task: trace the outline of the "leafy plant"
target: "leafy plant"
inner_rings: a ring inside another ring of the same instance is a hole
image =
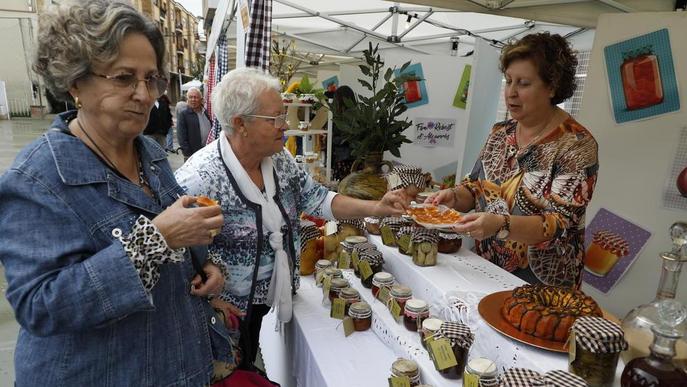
[[[398,119],[407,109],[404,99],[402,84],[409,80],[419,80],[413,75],[403,75],[404,70],[411,64],[407,62],[400,67],[399,75],[395,75],[396,67],[384,70],[384,62],[378,52],[378,45],[373,48],[371,42],[368,49],[363,51],[365,64],[359,65],[361,71],[367,78],[358,80],[361,85],[373,94],[369,97],[358,95],[358,102],[348,100],[344,101],[346,108],[344,112],[335,112],[334,121],[338,129],[342,131],[344,140],[350,144],[352,155],[361,159],[369,153],[389,151],[393,156],[400,157],[400,148],[403,143],[412,143],[402,132],[412,125],[412,121]]]

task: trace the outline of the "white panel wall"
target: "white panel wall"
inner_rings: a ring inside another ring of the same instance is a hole
[[[658,253],[670,248],[668,229],[673,222],[687,219],[686,211],[669,210],[662,207],[662,188],[667,177],[674,157],[680,130],[687,125],[687,116],[685,108],[687,93],[687,45],[683,42],[687,32],[687,13],[646,13],[602,15],[599,19],[583,99],[582,108],[578,120],[592,132],[599,144],[599,158],[600,168],[597,188],[587,212],[587,223],[602,206],[651,231],[652,235],[640,256],[621,281],[606,296],[589,286],[582,287],[606,308],[621,317],[636,305],[650,301],[653,297],[659,280],[659,265]],[[669,29],[673,57],[682,105],[681,111],[643,121],[637,121],[616,125],[612,114],[603,54],[604,46],[663,28]],[[683,274],[677,297],[687,303],[687,275]]]

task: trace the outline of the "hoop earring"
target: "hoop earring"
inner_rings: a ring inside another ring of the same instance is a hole
[[[82,104],[80,100],[79,101],[79,97],[74,97],[75,105],[77,109],[81,109],[82,108]]]

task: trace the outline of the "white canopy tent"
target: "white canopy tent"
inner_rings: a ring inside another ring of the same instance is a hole
[[[181,90],[183,91],[187,91],[192,88],[200,88],[203,84],[202,82],[196,79],[194,79],[190,81],[181,85]]]

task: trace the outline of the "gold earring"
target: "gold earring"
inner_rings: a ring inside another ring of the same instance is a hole
[[[78,108],[76,109],[80,109],[82,108],[82,104],[80,100],[79,101],[79,97],[74,97],[75,105]]]
[[[243,137],[247,137],[247,132],[248,131],[245,130],[241,131]]]

